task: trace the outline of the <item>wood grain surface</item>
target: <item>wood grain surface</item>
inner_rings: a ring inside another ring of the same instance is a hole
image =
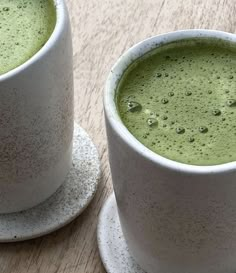
[[[116,60],[124,51],[137,42],[150,36],[179,29],[198,28],[206,28],[222,30],[235,33],[236,29],[236,0],[99,0],[66,0],[70,15],[72,27],[74,52],[75,113],[75,118],[87,131],[93,139],[99,151],[102,169],[102,178],[95,198],[85,212],[74,221],[62,229],[44,237],[21,243],[0,244],[0,273],[104,273],[105,271],[100,260],[96,239],[96,228],[98,215],[102,205],[112,190],[111,177],[108,163],[106,139],[103,116],[102,99],[104,85],[108,72]]]

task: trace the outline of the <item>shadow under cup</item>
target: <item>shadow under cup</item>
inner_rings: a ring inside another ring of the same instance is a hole
[[[63,182],[71,167],[72,155],[73,125],[73,84],[72,51],[70,24],[67,10],[63,0],[55,0],[56,15],[57,17],[55,29],[46,44],[30,59],[20,66],[0,76],[0,213],[7,213],[19,211],[30,208],[42,202],[54,193]]]
[[[127,67],[137,59],[156,47],[175,41],[192,38],[216,38],[236,43],[236,36],[232,34],[213,30],[183,30],[157,36],[146,40],[132,47],[123,55],[119,59],[112,69],[107,80],[104,97],[104,104],[109,153],[109,158],[114,188],[122,230],[128,245],[130,252],[140,266],[149,273],[236,273],[236,162],[212,166],[196,166],[184,164],[167,159],[153,152],[140,143],[127,129],[123,124],[117,111],[115,101],[117,86]]]

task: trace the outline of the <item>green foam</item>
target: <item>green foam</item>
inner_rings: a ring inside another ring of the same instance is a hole
[[[55,27],[56,21],[56,11],[53,0],[0,0],[0,75],[5,73],[24,63],[40,50],[50,37]]]
[[[215,165],[235,161],[236,157],[236,48],[233,44],[216,40],[202,39],[192,39],[165,45],[148,53],[134,63],[127,69],[118,86],[117,93],[117,106],[121,119],[131,133],[144,145],[159,155],[183,163],[195,165]]]

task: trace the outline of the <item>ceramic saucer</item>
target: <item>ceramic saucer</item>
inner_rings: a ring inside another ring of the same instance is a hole
[[[97,231],[98,245],[102,261],[105,268],[108,273],[145,273],[139,266],[131,256],[124,238],[122,232],[119,220],[116,202],[114,192],[107,200],[104,205],[100,213]]]
[[[85,131],[75,123],[73,146],[73,164],[71,170],[62,186],[47,200],[34,208],[17,213],[4,214],[0,214],[0,242],[5,242],[20,241],[30,239],[44,235],[56,230],[62,227],[77,217],[87,206],[92,199],[96,191],[99,177],[100,175],[100,165],[97,151],[93,143]]]

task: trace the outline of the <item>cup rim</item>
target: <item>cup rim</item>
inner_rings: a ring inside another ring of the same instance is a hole
[[[236,35],[226,32],[208,29],[187,29],[185,30],[180,30],[157,35],[146,39],[136,44],[130,48],[123,54],[119,58],[110,71],[110,72],[106,81],[103,100],[105,116],[109,124],[118,136],[133,150],[141,156],[163,167],[179,172],[183,172],[193,174],[203,174],[231,172],[236,169],[236,161],[215,165],[202,166],[183,163],[166,158],[152,151],[136,139],[128,130],[121,120],[117,111],[115,100],[115,93],[118,83],[124,72],[131,63],[152,49],[169,42],[191,38],[215,38],[236,43]]]
[[[25,69],[35,63],[43,57],[53,46],[60,36],[63,30],[63,27],[65,23],[66,17],[66,9],[65,5],[64,0],[53,0],[56,11],[56,23],[53,31],[51,35],[42,48],[40,49],[32,56],[22,64],[1,75],[0,76],[0,82],[3,81],[7,80],[12,77],[18,74]]]

